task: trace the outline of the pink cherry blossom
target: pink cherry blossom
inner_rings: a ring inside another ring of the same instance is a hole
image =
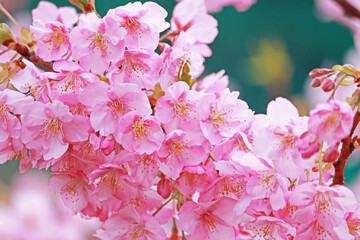
[[[130,175],[133,177],[134,181],[141,185],[145,187],[150,187],[157,183],[159,179],[157,177],[159,170],[159,165],[160,157],[156,153],[139,155],[139,154],[127,152],[128,151],[124,150],[119,153],[116,158],[120,160],[118,163],[121,164],[125,164],[131,171]]]
[[[89,205],[89,195],[92,189],[88,184],[88,180],[82,174],[76,173],[77,174],[69,173],[62,173],[53,176],[49,181],[49,190],[55,193],[60,193],[62,199],[66,207],[72,210],[72,212],[76,213],[80,212],[84,209]]]
[[[217,20],[212,16],[207,13],[204,1],[200,1],[182,0],[175,6],[171,22],[171,31],[175,31],[179,32],[183,31],[186,32],[194,38],[197,42],[205,43],[209,44],[214,40],[218,33],[217,26]]]
[[[166,165],[170,170],[172,178],[177,178],[184,166],[190,166],[197,165],[205,161],[208,157],[204,149],[201,145],[195,144],[189,144],[187,137],[185,132],[180,130],[175,130],[167,134],[160,148],[157,152],[159,156],[165,159]]]
[[[308,158],[312,156],[317,152],[318,152],[320,147],[320,143],[316,135],[312,133],[307,131],[308,132],[304,132],[298,139],[298,149],[301,154],[302,157],[304,158]]]
[[[208,239],[213,240],[221,238],[231,240],[235,240],[235,234],[234,230],[231,226],[235,225],[240,221],[235,215],[233,209],[235,205],[236,201],[232,199],[224,197],[218,200],[218,201],[206,203],[202,203],[198,204],[194,202],[186,202],[181,208],[179,212],[179,220],[178,224],[179,228],[183,230],[190,235],[186,238],[190,240],[201,239]]]
[[[255,235],[253,239],[275,239],[273,240],[281,239],[285,240],[295,236],[296,235],[296,231],[295,227],[292,226],[284,221],[284,220],[269,216],[260,216],[254,221],[250,222],[246,224],[246,228],[251,231]]]
[[[121,133],[120,141],[119,143],[127,150],[131,152],[135,152],[139,154],[150,154],[159,149],[164,138],[164,134],[159,122],[155,117],[151,116],[142,117],[136,112],[134,111],[127,114],[120,120],[118,128]]]
[[[140,88],[153,89],[158,80],[159,76],[159,72],[161,65],[161,60],[160,56],[156,53],[152,51],[144,49],[139,49],[137,50],[133,49],[129,49],[125,51],[124,56],[115,66],[114,70],[111,73],[111,80],[114,84],[119,83],[130,83],[137,84]]]
[[[194,78],[198,77],[202,73],[204,69],[203,64],[204,60],[204,56],[208,56],[211,55],[207,49],[204,50],[203,46],[195,44],[195,39],[188,33],[184,32],[180,32],[179,36],[173,40],[172,45],[173,46],[165,45],[161,55],[163,59],[163,64],[161,72],[160,79],[161,88],[165,90],[173,83],[176,81],[181,74],[181,72],[185,65],[189,67],[189,74]]]
[[[102,20],[94,13],[90,13],[85,15],[81,15],[79,19],[79,25],[72,30],[70,34],[70,40],[72,44],[72,54],[73,58],[79,59],[80,64],[86,69],[97,74],[100,74],[109,68],[110,63],[114,63],[121,59],[125,48],[123,40],[126,33],[125,29],[117,26],[116,21],[112,18],[106,15]]]
[[[287,193],[288,181],[283,176],[277,173],[272,169],[268,170],[262,171],[255,175],[251,176],[248,181],[246,187],[246,191],[253,196],[260,199],[265,198],[269,198],[271,206],[274,210],[278,210],[284,207],[286,203],[284,197],[286,191]]]
[[[348,136],[352,127],[353,119],[353,111],[348,103],[336,100],[332,100],[329,102],[320,104],[314,109],[310,112],[309,121],[309,130],[317,135],[321,141],[325,141],[327,143],[332,146],[339,142],[344,138]]]
[[[284,176],[294,178],[301,176],[305,169],[312,168],[314,164],[312,160],[305,161],[299,151],[297,143],[299,138],[307,129],[307,118],[303,117],[299,117],[299,113],[293,104],[284,98],[277,98],[268,104],[267,111],[267,122],[254,131],[254,151],[260,156],[269,158],[273,163],[276,170]]]
[[[52,158],[60,158],[66,151],[68,149],[69,143],[83,141],[88,138],[88,129],[89,127],[86,119],[79,116],[74,116],[69,113],[69,107],[58,101],[51,103],[44,104],[37,101],[22,107],[21,112],[25,115],[22,120],[23,126],[21,134],[21,139],[27,147],[41,152],[45,160],[49,160]]]
[[[141,91],[137,85],[126,83],[117,84],[116,86],[107,84],[99,81],[100,82],[95,82],[86,87],[79,97],[80,102],[92,108],[90,119],[91,124],[95,131],[99,131],[102,136],[106,136],[113,133],[116,139],[120,138],[121,133],[117,131],[119,122],[126,113],[134,111],[143,116],[150,115],[151,111],[150,104],[145,93]],[[107,123],[106,125],[102,124],[105,122]]]
[[[36,162],[36,160],[34,161],[29,157],[37,157],[34,152],[27,153],[26,149],[24,145],[21,140],[20,135],[22,126],[20,121],[21,119],[20,117],[19,106],[25,106],[33,102],[33,98],[26,96],[16,91],[6,89],[0,92],[0,164],[2,164],[13,159],[19,160],[20,164],[19,169],[21,173],[27,171],[32,164]]]
[[[22,60],[26,63],[26,67],[18,73],[13,77],[11,78],[10,83],[20,92],[28,94],[32,96],[37,100],[45,103],[49,102],[49,98],[51,98],[52,94],[50,84],[48,78],[42,75],[42,71],[38,68],[32,63],[26,60]]]
[[[153,217],[147,214],[141,214],[136,211],[134,207],[128,207],[121,210],[117,213],[111,216],[102,226],[102,230],[99,230],[96,235],[102,239],[121,239],[126,240],[141,239],[145,239],[162,240],[166,238],[166,234],[164,230],[159,225],[158,221]]]
[[[125,43],[127,47],[136,49],[143,48],[151,50],[155,50],[158,44],[159,40],[159,33],[163,31],[169,27],[169,23],[165,22],[165,18],[167,15],[167,11],[156,3],[150,1],[143,4],[140,2],[128,3],[127,5],[118,7],[109,11],[107,15],[112,17],[117,20],[119,26],[126,29],[127,33],[125,37]]]
[[[177,188],[181,194],[185,196],[189,195],[193,195],[196,191],[198,192],[202,192],[209,187],[213,179],[214,172],[210,169],[202,165],[198,165],[194,166],[185,166],[179,177],[176,181]]]
[[[63,23],[66,27],[71,29],[73,26],[78,20],[78,16],[76,12],[76,9],[72,7],[61,7],[59,8],[54,4],[50,2],[46,1],[40,1],[37,7],[32,12],[33,20],[35,21],[39,21],[43,23],[52,22],[57,21]]]
[[[71,45],[69,39],[69,32],[65,25],[61,23],[57,22],[53,22],[43,23],[39,21],[34,21],[34,23],[30,29],[37,41],[38,50],[37,51],[38,55],[46,61],[49,61],[63,59],[70,53]]]
[[[51,79],[58,80],[52,83],[52,88],[56,93],[61,94],[69,94],[73,93],[77,94],[81,93],[86,86],[93,82],[98,81],[98,77],[94,74],[90,73],[86,71],[77,63],[70,61],[61,60],[56,62],[52,65],[55,72],[46,72],[41,75]]]
[[[189,90],[189,86],[184,82],[178,82],[174,84],[165,90],[165,95],[158,100],[156,108],[155,116],[163,123],[165,128],[167,132],[178,129],[187,130],[189,127],[194,135],[194,131],[198,131],[196,126],[200,120],[205,120],[210,114],[210,103],[214,101],[214,96],[210,94],[206,94],[197,92],[193,90]]]
[[[351,212],[347,214],[346,220],[349,230],[350,234],[354,236],[355,239],[360,239],[360,222],[359,209],[360,209],[359,207],[353,212]]]
[[[131,198],[136,193],[136,188],[131,182],[131,178],[123,167],[110,163],[106,163],[101,165],[96,169],[89,175],[90,183],[94,185],[95,188],[93,194],[101,201],[107,201],[107,205],[113,205],[113,206],[121,204],[125,205]],[[109,208],[109,206],[106,207]]]
[[[238,99],[239,92],[231,92],[227,88],[222,94],[220,98],[216,100],[216,102],[212,104],[211,109],[211,113],[209,118],[205,120],[200,122],[200,126],[204,136],[208,139],[211,144],[218,144],[222,141],[233,136],[237,132],[244,126],[245,126],[245,122],[249,121],[253,115],[253,113],[248,107],[247,103],[243,101]]]
[[[303,239],[328,238],[331,236],[332,239],[353,239],[350,234],[345,219],[345,214],[348,212],[354,211],[358,205],[353,193],[348,188],[341,186],[331,187],[320,185],[316,182],[310,182],[299,185],[291,194],[290,199],[290,204],[301,207],[295,212],[293,217],[295,222],[300,224],[297,230],[296,239]]]
[[[227,88],[228,88],[229,80],[227,75],[224,75],[225,72],[226,71],[222,70],[217,73],[213,73],[205,77],[201,80],[196,82],[193,87],[196,91],[211,93],[215,94],[216,98],[219,98],[222,92]]]

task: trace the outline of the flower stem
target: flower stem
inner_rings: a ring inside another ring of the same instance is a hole
[[[355,148],[352,141],[352,136],[360,120],[360,114],[359,109],[354,116],[353,125],[351,131],[348,137],[342,140],[342,146],[340,151],[340,155],[338,161],[334,164],[335,172],[332,185],[342,185],[345,183],[344,172],[347,159],[348,159]]]
[[[4,13],[5,16],[6,14],[6,16],[16,27],[20,32],[21,28],[20,26],[13,17],[2,5],[1,3],[0,5],[0,11]]]
[[[342,7],[344,11],[344,15],[351,16],[351,17],[360,18],[360,10],[358,9],[352,4],[345,0],[333,0],[337,3]]]
[[[176,197],[175,193],[171,198],[170,198],[158,209],[152,214],[152,216],[156,216],[156,214],[160,212],[166,205]]]
[[[18,43],[13,40],[6,40],[8,41],[4,41],[2,45],[3,45],[8,48],[15,51],[25,58],[26,59],[33,63],[38,65],[50,71],[54,71],[53,68],[53,63],[51,62],[47,62],[40,58],[34,51],[29,49],[27,46],[20,43]]]

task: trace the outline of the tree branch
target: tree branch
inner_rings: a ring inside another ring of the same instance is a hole
[[[356,8],[353,4],[350,3],[346,0],[333,0],[337,3],[343,8],[345,15],[350,16],[348,17],[352,17],[359,18],[360,20],[360,10]]]
[[[34,51],[29,49],[27,46],[16,42],[12,40],[8,40],[3,42],[3,45],[8,48],[17,52],[26,59],[33,63],[38,65],[50,71],[54,71],[53,68],[53,63],[51,62],[47,62],[40,58]]]
[[[348,137],[342,140],[342,147],[340,153],[339,159],[338,160],[334,165],[335,170],[335,174],[333,180],[333,184],[331,185],[342,185],[345,183],[344,172],[346,162],[355,148],[352,141],[352,136],[360,120],[360,112],[358,111],[357,111],[354,117],[353,124],[350,134]]]

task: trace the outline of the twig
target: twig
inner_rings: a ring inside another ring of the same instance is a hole
[[[360,10],[356,8],[353,4],[350,3],[346,0],[333,0],[337,3],[344,9],[344,12],[347,16],[352,17],[359,18],[360,20]]]
[[[21,30],[21,27],[20,26],[13,17],[2,5],[1,3],[0,5],[0,11],[4,13],[9,20],[14,24],[19,31]]]
[[[178,31],[168,31],[168,32],[164,34],[164,35],[160,37],[159,42],[161,42],[170,37],[173,37],[177,35],[178,33]]]
[[[174,195],[166,201],[163,205],[152,214],[152,216],[154,216],[164,208],[168,203],[174,199],[175,199],[176,195]]]
[[[33,63],[38,65],[50,71],[54,71],[53,68],[53,63],[51,62],[47,62],[42,59],[32,50],[31,50],[25,45],[18,43],[13,40],[8,40],[3,42],[3,45],[8,48],[15,51],[25,58],[26,59]]]
[[[348,159],[355,148],[352,141],[352,136],[360,120],[360,112],[358,111],[357,111],[354,117],[353,124],[350,134],[348,137],[342,140],[342,147],[340,153],[340,155],[338,161],[334,164],[335,172],[332,185],[343,185],[345,181],[344,175],[344,171],[347,159]]]

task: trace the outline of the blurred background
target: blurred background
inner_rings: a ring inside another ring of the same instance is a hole
[[[268,102],[278,96],[288,97],[297,107],[303,115],[308,114],[309,107],[313,106],[322,93],[319,89],[312,91],[308,90],[309,81],[308,74],[312,69],[319,67],[330,67],[336,64],[341,64],[351,62],[356,65],[358,55],[354,47],[352,32],[346,27],[335,21],[326,21],[321,15],[315,6],[314,0],[258,0],[258,4],[253,5],[247,12],[238,12],[232,7],[226,7],[220,12],[213,15],[219,23],[219,34],[211,46],[214,55],[206,60],[204,75],[224,69],[229,77],[232,90],[238,90],[241,98],[247,102],[256,113],[265,113]],[[24,27],[31,23],[31,10],[37,6],[39,0],[0,0],[0,1]],[[129,1],[121,0],[96,0],[96,8],[101,15],[105,15],[108,9],[123,5]],[[360,163],[355,156],[347,165],[346,174],[347,185],[355,182],[360,168]],[[11,177],[17,170],[16,163],[11,162],[0,167],[0,180],[8,184]],[[175,0],[153,0],[169,11],[168,21],[170,20],[171,12],[175,4]],[[65,0],[51,0],[58,6],[71,5]],[[0,15],[1,22],[6,21],[3,15]],[[308,101],[303,97],[307,95]]]

